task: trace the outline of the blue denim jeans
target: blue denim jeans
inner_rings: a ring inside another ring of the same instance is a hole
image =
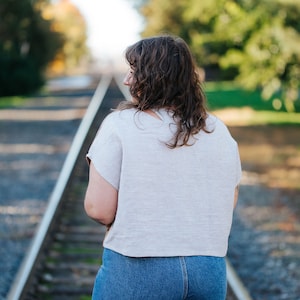
[[[108,249],[104,249],[102,265],[98,272],[95,280],[92,299],[95,300],[178,300],[186,299],[209,300],[224,300],[226,296],[227,281],[226,280],[226,269],[225,258],[220,257],[202,256],[172,257],[164,257],[136,258],[124,256]]]

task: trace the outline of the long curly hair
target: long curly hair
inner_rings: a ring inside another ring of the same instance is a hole
[[[194,59],[188,46],[184,40],[175,36],[163,35],[159,36],[143,39],[128,47],[125,53],[125,57],[132,71],[132,82],[129,88],[134,101],[123,103],[119,106],[120,109],[135,108],[141,111],[164,108],[172,112],[177,126],[177,130],[172,141],[167,144],[171,149],[189,144],[190,137],[196,134],[201,130],[207,132],[206,127],[207,110],[206,109],[206,99],[201,84],[200,79]]]

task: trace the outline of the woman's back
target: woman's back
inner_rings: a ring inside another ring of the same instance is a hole
[[[207,128],[211,133],[201,131],[194,138],[190,138],[190,145],[171,149],[166,145],[176,128],[171,113],[164,109],[157,110],[158,119],[144,112],[138,112],[132,109],[112,113],[105,121],[96,139],[96,144],[101,145],[101,149],[91,147],[89,155],[94,162],[96,168],[106,180],[118,188],[118,208],[115,220],[106,237],[104,246],[125,255],[138,257],[149,256],[207,255],[216,256],[225,256],[227,249],[227,241],[231,225],[233,207],[234,189],[240,179],[240,162],[236,143],[232,138],[223,123],[211,115],[207,120]],[[106,147],[101,139],[110,135],[110,140],[115,146],[116,157],[112,158],[113,153],[111,147]],[[113,159],[120,162],[119,173],[112,171],[110,162]],[[102,159],[98,161],[92,158],[96,155]]]

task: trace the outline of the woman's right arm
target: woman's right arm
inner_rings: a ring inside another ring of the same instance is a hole
[[[90,163],[89,180],[84,202],[84,207],[87,214],[90,218],[104,225],[108,226],[112,224],[115,218],[117,208],[118,196],[118,191],[98,173],[94,166],[92,162]]]

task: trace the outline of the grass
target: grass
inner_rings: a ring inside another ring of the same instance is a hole
[[[250,119],[251,123],[255,124],[272,124],[277,125],[275,124],[282,125],[290,125],[288,124],[300,125],[300,113],[289,113],[285,112],[265,111],[259,111],[255,112]]]
[[[0,109],[14,107],[22,105],[28,98],[20,96],[12,96],[10,97],[0,97]]]
[[[249,107],[245,107],[241,108],[228,108],[211,111],[222,120],[229,126],[245,126],[264,125],[295,126],[300,126],[300,113],[293,113],[270,111],[257,111]]]
[[[86,295],[84,296],[80,296],[80,299],[78,300],[90,300],[91,298],[91,296],[90,295]]]
[[[204,86],[205,91],[208,101],[208,108],[230,125],[263,125],[267,124],[278,125],[300,125],[300,104],[296,107],[297,113],[287,113],[283,105],[279,110],[274,110],[272,99],[268,101],[262,99],[259,91],[250,92],[243,89],[233,82],[206,82]],[[16,96],[14,97],[0,97],[0,109],[19,106],[30,98]]]
[[[250,107],[255,110],[267,110],[274,111],[272,101],[266,101],[261,98],[259,91],[250,92],[243,89],[233,83],[225,82],[207,82],[204,87],[208,101],[209,108],[212,110],[221,109],[232,107],[236,108],[243,107]]]
[[[250,92],[243,89],[231,82],[210,82],[205,83],[204,87],[208,102],[208,106],[210,110],[220,117],[223,121],[229,125],[293,125],[300,126],[300,112],[291,113],[287,113],[283,105],[278,111],[273,106],[273,99],[267,101],[262,99],[259,91]],[[296,107],[297,111],[299,111],[300,107]]]

